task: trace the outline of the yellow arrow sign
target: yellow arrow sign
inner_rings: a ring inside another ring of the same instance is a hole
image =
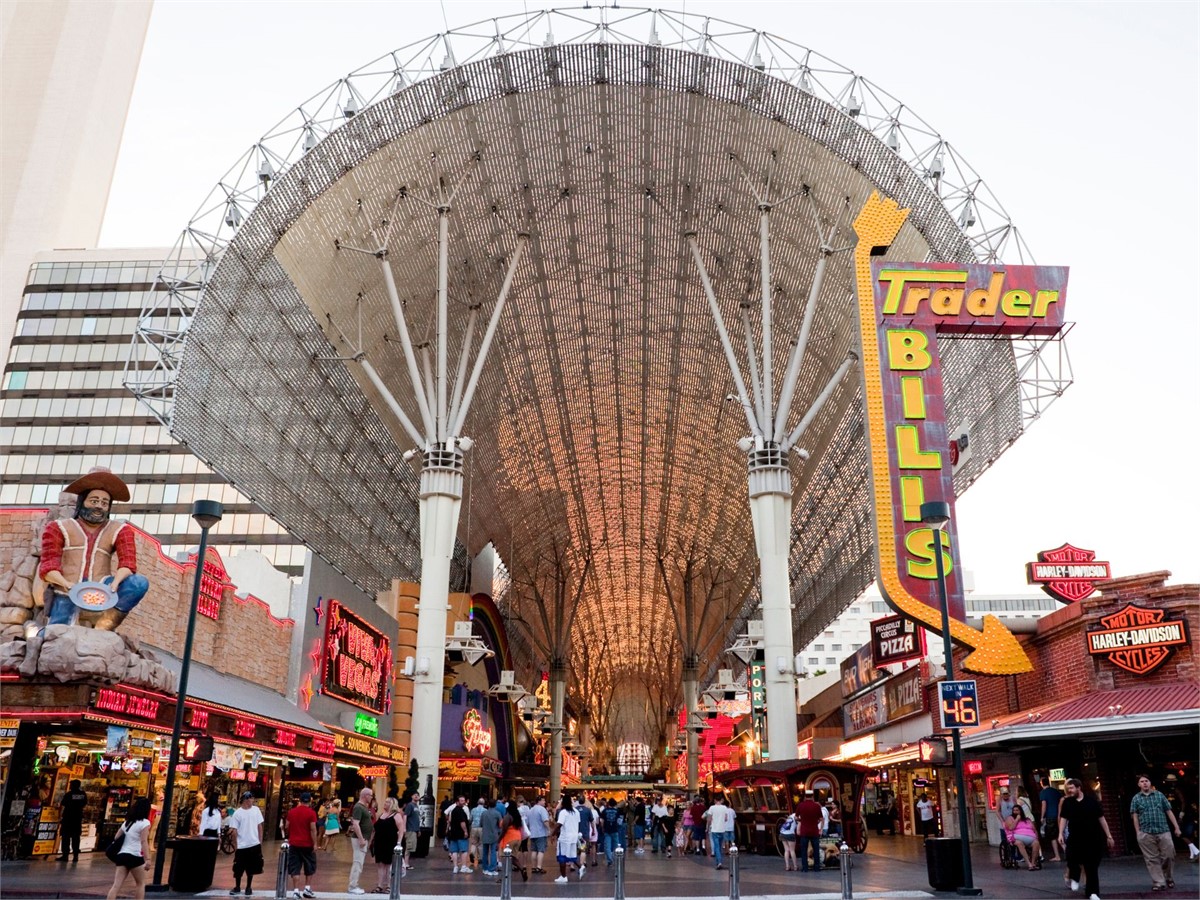
[[[866,422],[873,487],[879,584],[884,596],[897,611],[935,633],[942,634],[941,612],[911,594],[902,584],[895,549],[897,537],[893,516],[893,498],[890,473],[893,461],[889,458],[881,360],[870,259],[891,246],[910,212],[873,192],[853,224],[859,239],[854,253],[855,279],[859,309],[863,375],[866,401]],[[963,661],[964,668],[981,674],[1014,674],[1031,670],[1032,666],[1022,647],[1009,630],[995,616],[985,615],[981,632],[956,619],[950,619],[951,639],[973,650]]]

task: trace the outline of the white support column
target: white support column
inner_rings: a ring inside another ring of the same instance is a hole
[[[549,685],[551,696],[552,711],[551,715],[552,731],[550,755],[550,780],[548,804],[552,810],[559,802],[561,786],[563,736],[565,728],[565,695],[567,676],[567,670],[563,661],[558,660],[551,662]]]
[[[685,662],[683,670],[683,689],[685,709],[685,726],[691,723],[691,718],[697,711],[699,695],[699,674],[695,659]],[[688,727],[685,731],[687,751],[687,784],[689,793],[693,798],[699,788],[698,770],[699,744],[699,735]]]
[[[756,547],[760,561],[761,607],[764,630],[765,687],[767,710],[767,744],[772,762],[798,758],[798,737],[792,667],[794,657],[790,583],[788,562],[792,513],[792,484],[785,451],[775,444],[752,451],[750,456],[749,493]],[[782,673],[776,663],[778,657],[787,660]]]
[[[762,307],[762,388],[764,401],[762,427],[765,435],[771,435],[774,416],[772,305],[771,270],[769,239],[769,217],[771,206],[762,202],[759,206],[760,222],[760,251]]]
[[[439,449],[426,455],[420,478],[421,547],[422,559],[416,651],[418,671],[427,667],[427,673],[414,676],[411,754],[418,762],[422,787],[428,774],[436,785],[440,742],[450,566],[456,537],[463,489],[463,455],[457,448],[448,450]]]

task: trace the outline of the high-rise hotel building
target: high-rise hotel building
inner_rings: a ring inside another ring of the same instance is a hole
[[[117,513],[160,539],[167,554],[172,556],[198,543],[198,530],[189,515],[191,503],[198,498],[223,501],[226,515],[210,535],[211,544],[226,558],[246,547],[259,551],[280,570],[297,577],[303,573],[305,548],[272,519],[175,440],[123,386],[125,367],[132,351],[131,339],[167,253],[166,249],[49,251],[37,254],[28,273],[0,389],[0,505],[41,505],[55,502],[63,487],[93,465],[107,466],[129,483],[133,499]]]

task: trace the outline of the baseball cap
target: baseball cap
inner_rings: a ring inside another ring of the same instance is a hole
[[[252,799],[254,795],[251,791],[247,790],[242,793],[240,798],[241,800]]]
[[[1008,787],[1004,787],[1002,788],[1001,789],[1001,794],[1004,795],[1010,794],[1010,790]]]
[[[311,792],[307,791],[303,791],[300,795],[300,799],[302,803],[307,803],[311,802],[312,796]]]

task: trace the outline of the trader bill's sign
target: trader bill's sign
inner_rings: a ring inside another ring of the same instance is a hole
[[[1188,643],[1185,620],[1181,619],[1166,619],[1166,611],[1129,604],[1117,613],[1101,618],[1102,628],[1087,631],[1088,649],[1091,655],[1105,656],[1115,665],[1136,675],[1148,675],[1168,660],[1177,646]]]

